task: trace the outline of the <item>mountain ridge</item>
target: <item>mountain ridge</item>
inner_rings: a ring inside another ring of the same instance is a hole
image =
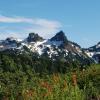
[[[97,43],[97,44],[88,48],[84,49],[85,53],[90,57],[94,59],[97,64],[99,62],[100,64],[100,42]]]
[[[2,40],[0,43],[0,51],[3,51],[8,49],[9,50],[16,50],[20,51],[20,53],[26,50],[26,49],[31,52],[36,53],[40,56],[47,56],[52,59],[54,60],[60,58],[68,59],[69,55],[72,56],[72,60],[80,60],[84,62],[84,59],[91,59],[93,58],[89,56],[85,49],[82,49],[81,46],[74,42],[68,40],[64,32],[63,31],[59,31],[61,32],[56,33],[56,35],[50,39],[44,39],[36,33],[29,33],[29,36],[25,39],[21,41],[17,40],[19,39],[13,38],[12,37],[5,39],[7,40]]]

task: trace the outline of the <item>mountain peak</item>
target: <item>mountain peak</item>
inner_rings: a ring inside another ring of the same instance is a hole
[[[62,30],[57,33],[57,34],[61,35],[65,35],[65,34]]]
[[[33,42],[42,41],[44,39],[37,34],[35,33],[29,33],[29,35],[27,39],[28,42]]]
[[[100,45],[100,42],[98,42],[97,45]]]
[[[5,41],[2,42],[7,44],[12,43],[17,43],[18,41],[18,39],[13,37],[8,37],[8,39],[7,37]]]
[[[16,40],[18,39],[13,37],[9,37],[5,39],[8,41],[11,41]]]
[[[67,43],[68,42],[67,37],[66,37],[64,32],[63,31],[59,31],[61,32],[58,32],[55,36],[50,39],[52,41],[64,41],[62,42]]]

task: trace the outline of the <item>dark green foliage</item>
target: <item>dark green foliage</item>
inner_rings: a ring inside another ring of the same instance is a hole
[[[74,61],[70,58],[66,58],[66,59],[61,56],[59,57],[55,60],[50,59],[48,56],[43,56],[43,54],[40,58],[38,54],[34,53],[35,54],[31,53],[33,54],[29,53],[25,53],[19,54],[15,53],[11,52],[13,53],[5,52],[0,52],[0,69],[2,69],[4,71],[15,72],[16,70],[20,70],[25,72],[29,69],[30,69],[34,72],[41,73],[49,72],[47,73],[59,72],[64,73],[68,71],[68,69],[75,68],[80,64],[77,60],[74,60]]]
[[[22,93],[26,91],[23,91],[34,87],[39,89],[38,85],[36,84],[39,84],[39,78],[42,82],[41,78],[43,78],[45,80],[46,75],[48,77],[47,80],[51,81],[51,80],[50,76],[56,73],[56,74],[60,73],[61,76],[65,75],[67,77],[64,77],[65,79],[68,78],[68,82],[71,83],[71,73],[76,70],[78,75],[78,86],[80,90],[78,91],[82,91],[86,98],[93,98],[97,97],[100,92],[100,87],[99,89],[100,83],[99,84],[100,78],[100,69],[98,64],[98,69],[94,67],[95,68],[86,68],[87,64],[85,67],[86,71],[81,75],[81,73],[84,68],[84,67],[80,62],[78,59],[79,58],[73,60],[72,58],[75,58],[71,54],[67,57],[65,59],[62,55],[60,56],[55,60],[50,59],[49,57],[44,55],[40,56],[36,53],[20,53],[8,51],[3,51],[5,52],[0,52],[0,100],[2,100],[1,98],[7,97],[8,98],[11,100],[15,100],[14,98],[20,99],[19,98],[23,99]],[[89,62],[88,60],[84,61],[85,63]],[[62,81],[64,81],[63,79]]]

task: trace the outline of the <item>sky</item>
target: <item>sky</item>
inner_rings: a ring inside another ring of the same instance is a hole
[[[73,41],[77,43],[83,47],[89,47],[96,44],[100,41],[100,0],[0,0],[0,40],[4,39],[8,37],[14,37],[22,39],[26,38],[30,32],[33,32],[38,33],[38,34],[46,39],[50,38],[55,35],[55,34],[61,30],[63,30],[69,40]]]

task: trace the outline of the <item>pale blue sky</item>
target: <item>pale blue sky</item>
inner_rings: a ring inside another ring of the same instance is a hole
[[[42,36],[45,38],[49,38],[53,36],[54,34],[60,30],[63,30],[68,38],[70,40],[74,41],[78,43],[83,47],[88,47],[93,45],[100,41],[100,0],[0,0],[0,39],[3,39],[7,37],[8,36],[14,36],[19,38],[23,38],[27,37],[28,33],[31,32],[37,32]]]

